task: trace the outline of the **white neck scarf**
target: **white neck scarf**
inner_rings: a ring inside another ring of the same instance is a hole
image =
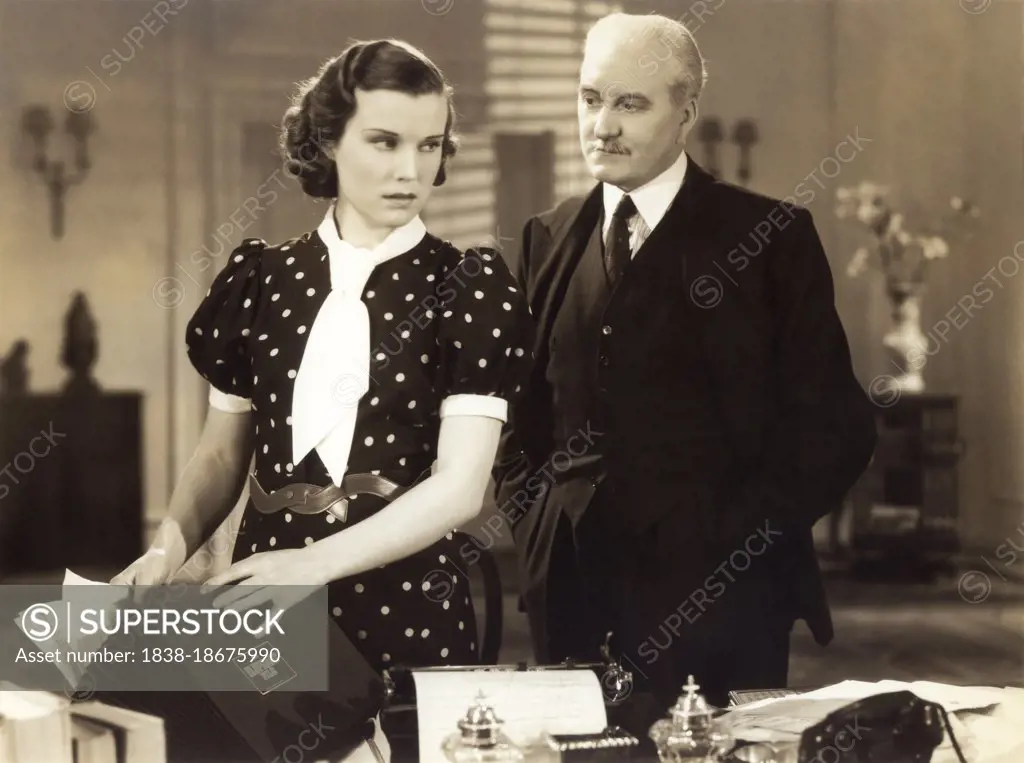
[[[316,232],[328,250],[331,288],[311,328],[294,384],[292,410],[293,463],[298,464],[314,447],[335,485],[340,485],[347,470],[355,428],[358,402],[369,389],[370,340],[369,314],[361,296],[372,271],[378,264],[405,253],[420,243],[427,231],[419,216],[391,232],[383,242],[372,250],[354,247],[340,238],[334,219],[333,204]]]

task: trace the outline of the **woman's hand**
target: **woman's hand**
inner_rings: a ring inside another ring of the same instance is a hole
[[[161,524],[150,548],[138,559],[112,578],[110,583],[114,585],[126,585],[143,586],[167,584],[185,563],[187,554],[187,546],[178,523],[166,518]]]
[[[214,598],[213,607],[243,610],[269,603],[286,610],[313,593],[315,589],[327,583],[326,568],[318,552],[311,547],[299,549],[287,549],[257,553],[235,564],[204,582],[202,591],[206,592],[213,588],[235,582],[239,583]]]
[[[163,585],[169,582],[181,565],[165,548],[153,547],[148,550],[139,558],[110,580],[111,585],[147,586],[152,585]]]

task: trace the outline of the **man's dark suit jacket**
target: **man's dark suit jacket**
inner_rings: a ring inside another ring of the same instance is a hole
[[[832,272],[808,210],[716,180],[690,159],[682,188],[660,224],[635,257],[630,269],[651,257],[631,282],[628,271],[620,288],[627,289],[609,350],[629,415],[611,417],[623,429],[606,433],[609,440],[657,437],[658,445],[641,470],[612,455],[602,468],[630,486],[625,531],[680,538],[680,548],[697,527],[715,549],[743,548],[743,540],[767,525],[785,532],[770,551],[793,606],[793,619],[805,619],[819,644],[832,640],[832,624],[811,535],[812,524],[838,507],[870,461],[876,441],[873,407],[854,375],[847,339],[835,308]],[[498,507],[513,523],[524,601],[543,597],[558,510],[545,512],[552,474],[558,482],[558,466],[550,460],[565,445],[554,440],[552,393],[547,377],[552,326],[587,243],[603,216],[600,184],[585,197],[572,198],[526,223],[517,272],[537,323],[534,376],[506,426],[493,473]],[[682,330],[696,334],[700,369],[716,393],[705,404],[715,411],[715,425],[699,437],[714,437],[723,462],[697,471],[716,476],[704,485],[694,471],[676,468],[693,456],[694,437],[672,438],[661,400],[673,392],[654,370],[659,341]],[[657,251],[646,251],[657,236]],[[659,573],[671,580],[671,568]]]

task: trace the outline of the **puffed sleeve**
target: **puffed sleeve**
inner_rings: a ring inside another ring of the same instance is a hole
[[[439,330],[440,357],[437,386],[442,398],[440,418],[455,415],[481,415],[507,421],[509,408],[523,392],[532,369],[534,322],[525,297],[500,254],[492,249],[483,248],[468,251],[446,277],[446,290]]]
[[[213,407],[230,412],[250,411],[253,380],[249,347],[250,333],[259,299],[261,257],[267,243],[259,239],[246,239],[240,246],[233,250],[226,265],[216,276],[210,289],[187,325],[186,342],[188,358],[197,371],[210,383],[210,403]]]

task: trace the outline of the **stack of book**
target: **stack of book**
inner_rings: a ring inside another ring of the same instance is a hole
[[[24,691],[11,684],[0,682],[0,763],[166,763],[166,742],[163,722],[161,718],[103,704],[95,701],[73,702],[61,695],[42,691]]]

